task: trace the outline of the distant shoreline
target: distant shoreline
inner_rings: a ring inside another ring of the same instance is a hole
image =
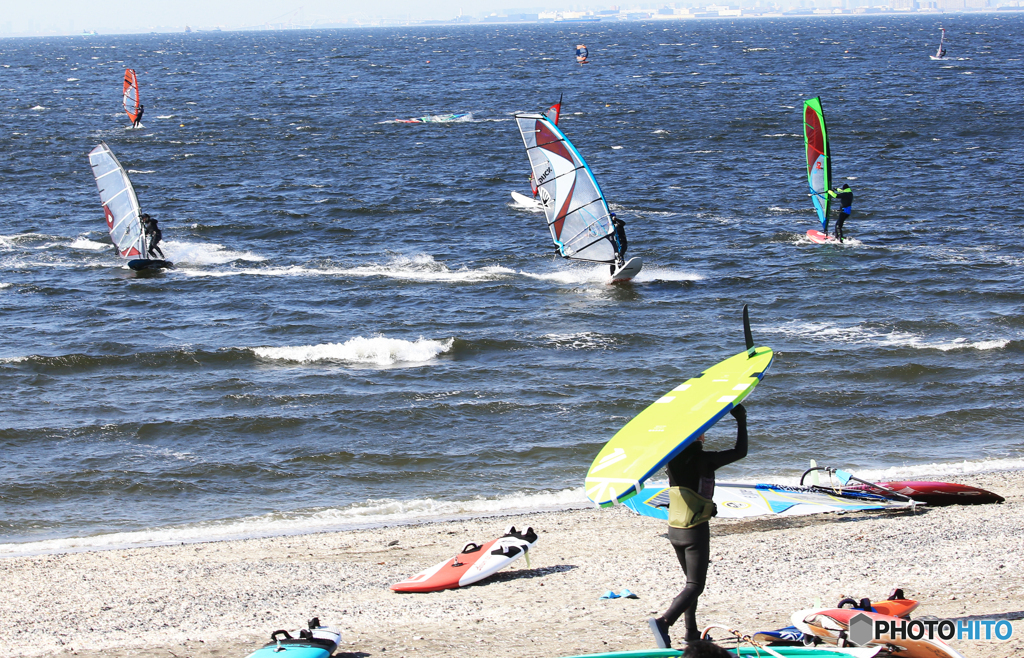
[[[194,29],[186,33],[183,27],[164,30],[141,30],[137,32],[87,33],[78,32],[58,33],[13,33],[0,35],[0,39],[19,39],[59,37],[94,37],[151,35],[156,36],[178,35],[185,36],[198,36],[229,33],[233,34],[250,33],[316,31],[329,30],[360,30],[390,29],[408,27],[482,27],[516,25],[583,26],[604,26],[617,24],[658,23],[698,20],[774,19],[783,18],[844,18],[865,17],[872,18],[894,16],[946,17],[951,16],[989,14],[1010,15],[1024,11],[1024,6],[1010,7],[969,9],[955,11],[931,10],[902,11],[898,10],[861,12],[843,10],[847,13],[786,13],[780,12],[718,16],[702,12],[689,15],[664,15],[638,19],[602,18],[598,20],[511,20],[445,21],[441,20],[405,21],[384,21],[380,24],[353,24],[337,22],[299,27],[266,29],[250,26],[231,28]]]

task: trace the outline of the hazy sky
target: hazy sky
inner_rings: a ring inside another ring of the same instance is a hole
[[[512,8],[530,7],[539,8],[535,0],[378,0],[63,0],[3,0],[3,9],[0,13],[0,36],[29,33],[80,33],[84,30],[94,30],[102,34],[158,30],[186,26],[202,29],[216,27],[233,28],[285,22],[290,19],[310,23],[316,20],[370,19],[375,17],[410,18],[414,20],[451,18],[461,11],[469,15]],[[568,2],[563,7],[568,8],[575,3]]]

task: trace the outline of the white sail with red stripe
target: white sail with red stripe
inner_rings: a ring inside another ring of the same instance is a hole
[[[575,147],[546,114],[524,114],[515,116],[529,156],[533,174],[552,237],[562,256],[573,259],[611,263],[615,262],[614,228],[610,219],[610,211],[594,175]]]
[[[124,169],[106,144],[102,143],[89,152],[89,160],[100,195],[108,228],[113,242],[120,255],[127,258],[146,259],[148,255],[143,228],[140,216],[140,207],[133,187]]]

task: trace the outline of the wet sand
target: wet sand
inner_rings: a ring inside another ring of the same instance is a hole
[[[313,615],[343,632],[338,656],[409,658],[514,656],[544,658],[654,647],[645,619],[664,610],[685,582],[660,522],[620,509],[584,509],[300,536],[0,559],[0,657],[61,655],[219,658],[245,656],[267,641],[272,630],[301,628]],[[712,565],[698,611],[699,624],[720,623],[749,632],[787,626],[790,612],[820,603],[831,605],[845,597],[881,599],[896,585],[921,604],[914,617],[1016,619],[1011,641],[952,641],[967,658],[1024,656],[1024,472],[1008,472],[955,479],[998,492],[1008,500],[1000,505],[923,509],[915,513],[855,514],[712,521]],[[500,535],[507,525],[531,526],[541,535],[530,557],[476,586],[426,594],[396,594],[388,586],[454,554],[468,541],[486,541]],[[599,600],[605,590],[631,589],[640,599]]]

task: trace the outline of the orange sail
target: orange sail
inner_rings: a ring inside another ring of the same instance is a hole
[[[123,105],[126,113],[133,123],[136,121],[140,104],[139,97],[138,79],[134,69],[129,68],[125,70],[123,89]]]

